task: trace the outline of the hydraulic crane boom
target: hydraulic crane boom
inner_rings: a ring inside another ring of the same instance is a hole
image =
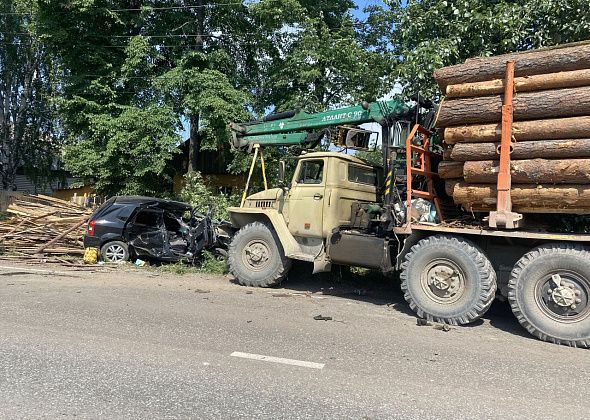
[[[369,103],[365,102],[360,105],[312,114],[301,111],[291,111],[267,116],[263,120],[250,123],[240,124],[232,123],[231,128],[233,135],[233,146],[239,149],[251,148],[255,145],[264,146],[284,146],[313,144],[334,127],[341,128],[341,137],[333,136],[342,140],[339,145],[355,148],[366,148],[362,141],[357,142],[353,140],[356,134],[363,131],[353,127],[363,123],[376,122],[384,126],[388,123],[408,114],[409,109],[404,102],[395,99]]]

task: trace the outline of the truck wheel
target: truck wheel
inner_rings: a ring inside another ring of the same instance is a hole
[[[101,247],[101,255],[104,261],[108,263],[121,263],[129,260],[129,253],[127,244],[123,242],[119,241],[112,241],[105,244]]]
[[[524,255],[516,264],[511,273],[508,298],[514,313],[521,324],[532,334],[542,340],[571,346],[590,347],[590,252],[582,246],[571,244],[547,244],[538,247]]]
[[[419,317],[433,321],[455,325],[467,324],[481,317],[489,308],[495,296],[496,287],[496,274],[490,262],[481,250],[473,243],[462,238],[445,235],[436,235],[421,240],[409,250],[402,265],[401,286],[406,300]]]
[[[234,237],[229,247],[229,263],[230,271],[237,279],[239,283],[246,286],[267,287],[278,284],[286,277],[291,265],[291,260],[285,257],[284,252],[277,236],[273,229],[260,222],[253,222],[241,228]]]

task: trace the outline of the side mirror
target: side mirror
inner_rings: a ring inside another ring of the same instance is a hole
[[[284,181],[285,175],[285,161],[281,160],[280,159],[279,164],[278,177],[279,185],[284,186],[285,184],[285,179]]]

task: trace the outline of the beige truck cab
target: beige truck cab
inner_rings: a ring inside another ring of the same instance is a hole
[[[287,274],[293,259],[314,263],[314,272],[328,271],[333,263],[364,266],[375,268],[382,267],[385,256],[375,252],[374,244],[378,249],[383,248],[383,239],[346,230],[359,222],[359,217],[368,217],[363,208],[369,204],[378,202],[379,183],[382,178],[381,169],[353,156],[334,152],[313,152],[300,156],[291,182],[288,187],[270,189],[248,196],[242,207],[233,207],[229,209],[231,223],[239,229],[232,242],[229,252],[230,270],[240,283],[252,286],[269,286],[279,283]]]

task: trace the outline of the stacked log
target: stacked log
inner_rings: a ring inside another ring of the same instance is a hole
[[[14,200],[8,207],[6,211],[9,217],[0,221],[0,248],[4,254],[26,257],[30,255],[82,255],[84,250],[82,241],[86,223],[90,215],[90,210],[72,203],[52,197],[41,195],[25,195]]]
[[[499,167],[499,157],[501,134],[501,120],[506,62],[512,60],[515,64],[511,158],[512,195],[513,210],[522,213],[563,213],[590,214],[590,42],[585,42],[566,46],[498,56],[470,59],[463,64],[442,68],[434,72],[437,83],[446,96],[441,105],[436,125],[441,130],[446,148],[438,172],[446,182],[446,190],[456,203],[471,211],[487,211],[495,209],[497,194],[496,186]]]

